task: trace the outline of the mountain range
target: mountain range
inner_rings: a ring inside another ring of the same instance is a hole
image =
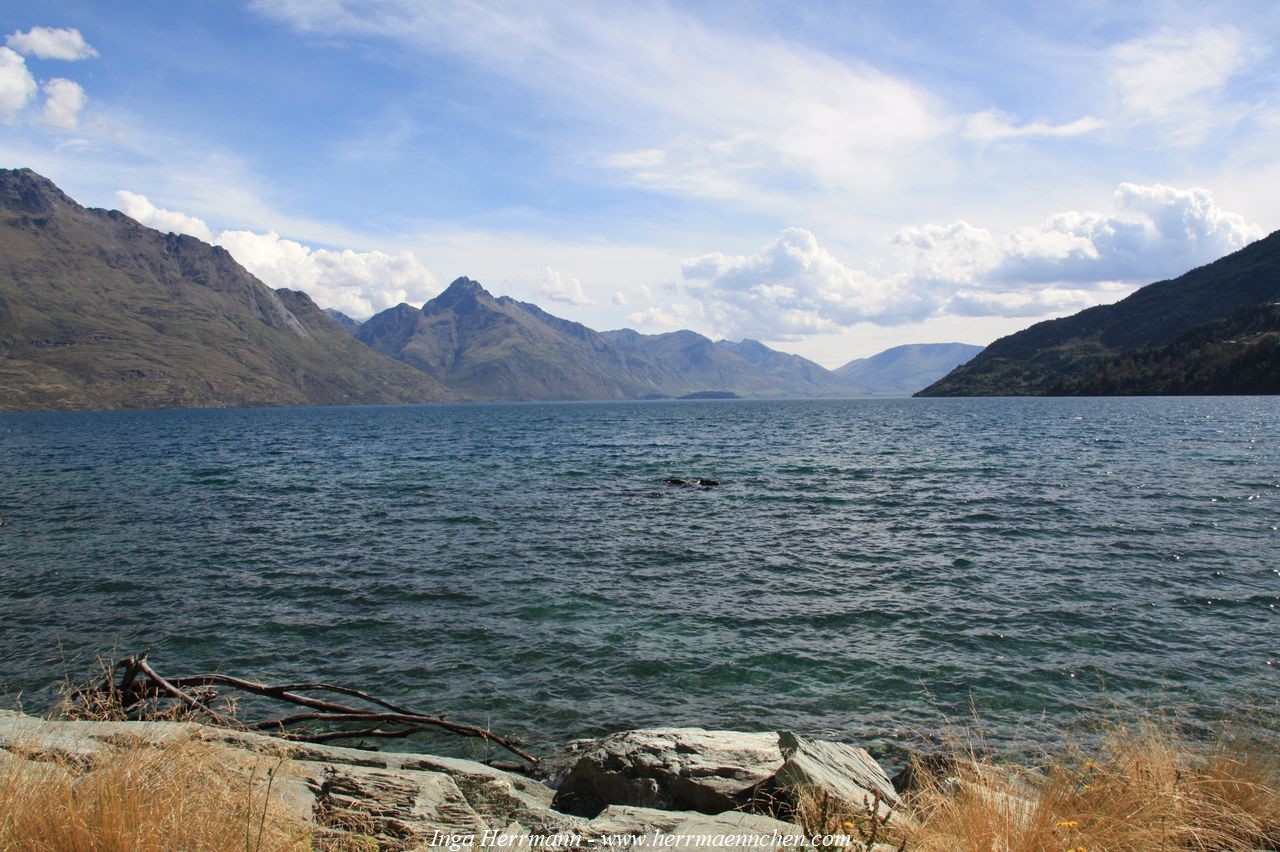
[[[838,397],[907,392],[942,374],[954,359],[947,354],[933,370],[906,374],[886,361],[884,370],[861,366],[847,376],[755,341],[714,341],[688,330],[649,335],[627,329],[598,332],[507,296],[496,297],[465,276],[420,308],[401,304],[360,323],[335,310],[319,308],[305,292],[268,288],[223,250],[192,237],[153,230],[117,211],[84,208],[33,170],[0,170],[0,410],[75,409],[425,402],[459,400],[643,399],[699,395],[766,397]]]
[[[1280,324],[1275,304],[1280,300],[1280,230],[1214,262],[1173,279],[1146,285],[1118,303],[1090,308],[1069,317],[1038,323],[1020,332],[997,340],[975,357],[916,395],[925,396],[1125,394],[1176,394],[1275,393],[1280,369]]]
[[[846,397],[872,393],[871,386],[846,380],[802,357],[778,352],[756,341],[714,341],[688,330],[648,335],[628,329],[598,332],[581,324],[553,316],[533,304],[491,294],[477,282],[463,276],[419,309],[403,304],[377,314],[356,328],[356,337],[372,349],[424,371],[465,398],[478,400],[615,399],[664,398],[711,391],[754,397]]]

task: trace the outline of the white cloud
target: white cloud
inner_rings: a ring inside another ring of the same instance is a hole
[[[215,236],[204,220],[179,212],[158,208],[142,195],[121,189],[115,193],[121,210],[143,224],[160,230],[187,234],[226,248],[239,263],[272,288],[286,288],[305,291],[322,307],[334,307],[354,317],[366,317],[404,301],[424,302],[440,291],[438,281],[413,253],[317,249],[280,237],[277,232],[257,233],[246,230],[225,230]]]
[[[868,321],[894,324],[928,316],[935,307],[898,277],[877,278],[844,265],[820,245],[812,233],[800,228],[789,228],[753,255],[733,256],[717,253],[687,260],[681,269],[691,292],[718,326],[728,326],[738,335],[780,338],[787,336],[815,334]]]
[[[630,304],[630,300],[626,293],[622,291],[618,291],[613,294],[611,301],[614,305],[621,306],[625,306]]]
[[[43,115],[44,122],[50,126],[66,129],[73,129],[77,126],[80,112],[87,103],[87,98],[82,87],[73,81],[63,78],[56,78],[43,84],[43,88],[46,98]]]
[[[27,103],[36,93],[37,85],[22,56],[6,47],[0,47],[0,117],[10,121]]]
[[[905,264],[911,277],[918,281],[946,282],[964,285],[974,284],[1000,261],[1000,252],[995,240],[989,230],[972,226],[961,220],[947,225],[935,224],[903,228],[893,237],[893,243],[907,259]]]
[[[993,109],[972,115],[966,120],[963,134],[966,138],[982,142],[995,142],[1018,138],[1041,137],[1074,137],[1097,130],[1103,126],[1103,122],[1091,116],[1085,116],[1068,123],[1056,125],[1043,121],[1034,121],[1016,125],[1014,117]]]
[[[584,292],[581,282],[575,278],[565,278],[556,270],[546,267],[542,280],[538,287],[539,294],[548,299],[559,302],[576,305],[583,305],[594,304],[594,300],[590,299]]]
[[[393,254],[375,250],[363,252],[316,249],[280,237],[275,231],[262,234],[246,231],[224,231],[217,238],[216,243],[225,248],[247,269],[270,287],[303,290],[323,307],[332,307],[356,318],[366,317],[402,302],[421,303],[436,295],[440,288],[434,276],[411,252],[403,251]]]
[[[773,340],[838,331],[863,322],[895,326],[935,316],[1038,317],[1066,312],[1120,297],[1139,284],[1177,275],[1236,250],[1263,235],[1262,229],[1217,206],[1208,190],[1125,184],[1115,190],[1113,214],[1070,212],[1058,214],[1039,227],[1019,227],[1002,238],[964,222],[902,229],[894,239],[901,270],[877,276],[845,266],[804,229],[789,228],[754,254],[734,256],[717,253],[687,260],[683,266],[688,301],[633,313],[632,321],[657,328],[692,318],[726,336],[755,336]]]
[[[1016,228],[999,240],[988,231],[962,222],[902,229],[894,238],[913,280],[939,282],[990,290],[1014,285],[1021,288],[1070,283],[1088,288],[1106,281],[1147,282],[1177,275],[1236,250],[1264,235],[1263,229],[1216,205],[1209,190],[1195,188],[1183,190],[1167,186],[1124,183],[1113,193],[1113,213],[1069,211],[1052,216],[1040,226]]]
[[[180,212],[168,210],[157,207],[145,196],[125,190],[118,190],[115,195],[121,211],[142,224],[160,231],[186,234],[211,243],[214,239],[212,231],[203,220]]]
[[[53,59],[73,61],[86,59],[98,56],[98,52],[86,42],[78,29],[70,28],[53,28],[37,26],[26,32],[15,31],[6,38],[6,44],[11,48],[21,53],[35,56],[41,59]]]
[[[1252,62],[1255,52],[1246,38],[1234,27],[1201,28],[1193,32],[1164,31],[1116,45],[1110,52],[1110,76],[1123,109],[1133,121],[1159,124],[1166,131],[1159,139],[1179,143],[1196,143],[1214,126],[1234,123],[1246,110],[1223,96],[1229,81]]]
[[[1266,233],[1261,227],[1249,224],[1241,215],[1220,209],[1208,190],[1197,188],[1183,190],[1161,185],[1144,186],[1125,182],[1113,195],[1114,213],[1069,212],[1056,215],[1039,228],[1021,228],[1011,232],[1002,245],[1002,258],[991,277],[1006,282],[1022,284],[1117,281],[1148,281],[1174,276],[1237,250]]]

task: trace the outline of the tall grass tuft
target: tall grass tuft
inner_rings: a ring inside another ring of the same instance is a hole
[[[0,753],[0,850],[64,850],[68,852],[158,852],[162,850],[299,850],[312,848],[308,827],[291,815],[273,788],[286,758],[254,755],[191,739],[152,744],[130,736],[98,749],[88,758],[22,750],[16,746]]]
[[[1200,746],[1168,722],[1151,721],[1112,730],[1094,751],[1078,747],[1047,761],[1040,771],[1005,766],[970,754],[951,761],[945,770],[917,767],[923,783],[909,798],[908,809],[915,823],[906,840],[911,849],[1028,852],[1032,850],[1235,850],[1280,849],[1280,747],[1273,733],[1241,728],[1226,731],[1210,746]]]

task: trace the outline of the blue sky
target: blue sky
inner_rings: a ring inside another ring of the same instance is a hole
[[[8,4],[0,22],[0,166],[35,168],[87,205],[119,208],[147,224],[219,242],[268,284],[306,289],[321,303],[361,317],[404,300],[419,305],[459,274],[597,328],[693,329],[715,337],[753,337],[833,366],[899,343],[955,340],[983,344],[1035,321],[1122,297],[1137,287],[1216,258],[1280,226],[1280,7],[1273,3],[562,3],[282,0],[105,4],[46,1]]]

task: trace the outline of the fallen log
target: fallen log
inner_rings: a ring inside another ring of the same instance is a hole
[[[293,683],[272,685],[221,674],[202,674],[174,677],[163,677],[149,662],[147,653],[122,658],[109,668],[102,683],[70,692],[68,713],[74,717],[112,715],[131,720],[196,719],[229,729],[268,733],[291,741],[319,743],[352,738],[399,738],[434,729],[474,738],[499,746],[530,764],[538,760],[515,740],[484,728],[417,711],[388,701],[361,690],[329,683]],[[305,711],[256,720],[240,719],[235,710],[242,695],[251,695],[306,709]],[[370,722],[360,729],[314,730],[316,724]],[[356,700],[357,704],[317,697],[316,693]]]

